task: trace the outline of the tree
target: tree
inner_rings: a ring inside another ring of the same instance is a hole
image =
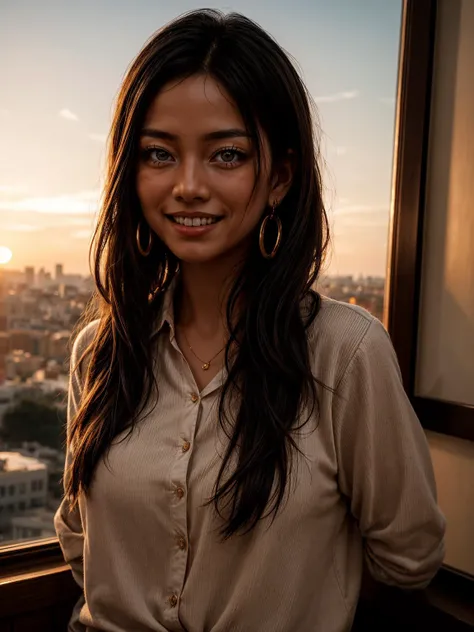
[[[41,444],[58,450],[63,447],[65,438],[64,429],[66,418],[66,412],[64,408],[58,408],[46,400],[22,399],[11,407],[4,413],[2,425],[0,432],[2,439],[10,444],[19,444],[25,441],[35,441]]]

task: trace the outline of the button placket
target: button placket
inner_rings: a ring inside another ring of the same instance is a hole
[[[190,468],[191,442],[195,432],[196,425],[202,413],[201,397],[197,392],[190,389],[184,395],[188,403],[184,403],[176,435],[177,447],[170,474],[171,489],[172,493],[170,511],[170,527],[174,532],[174,545],[170,555],[170,583],[168,587],[169,592],[167,599],[170,619],[174,620],[179,616],[180,596],[183,591],[188,560],[189,547],[187,522],[188,502],[187,498],[188,494],[187,483],[189,476],[188,468]]]

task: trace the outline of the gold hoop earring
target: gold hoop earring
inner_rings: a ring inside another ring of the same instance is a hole
[[[150,254],[152,247],[152,232],[150,228],[149,229],[149,236],[148,245],[146,249],[144,250],[141,245],[141,238],[140,234],[141,222],[140,220],[137,227],[136,236],[137,247],[139,252],[142,256],[146,257]]]
[[[260,228],[259,239],[259,245],[262,256],[267,259],[272,259],[276,254],[280,246],[282,237],[282,226],[281,221],[279,217],[275,215],[275,211],[277,206],[277,202],[275,201],[272,206],[272,210],[270,214],[265,217],[262,223]],[[276,242],[271,252],[269,254],[265,249],[265,229],[267,224],[269,220],[275,221],[277,225],[277,235]]]

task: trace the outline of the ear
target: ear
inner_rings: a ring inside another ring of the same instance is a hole
[[[275,166],[272,177],[272,185],[269,192],[268,204],[272,207],[274,202],[280,202],[285,197],[291,186],[295,169],[295,156],[293,150],[289,149],[287,155],[279,164]]]

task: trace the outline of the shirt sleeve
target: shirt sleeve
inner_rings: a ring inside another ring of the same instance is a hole
[[[397,358],[388,334],[381,323],[374,319],[354,354],[336,391],[333,402],[334,429],[339,471],[339,485],[343,494],[348,497],[351,513],[357,521],[364,540],[366,564],[375,580],[409,589],[424,588],[437,572],[444,558],[445,519],[437,505],[435,479],[428,445],[424,432],[404,390]]]
[[[54,517],[54,526],[65,561],[70,565],[73,576],[76,582],[83,591],[84,588],[84,576],[83,557],[84,537],[80,512],[78,505],[71,511],[68,499],[64,497]],[[79,407],[83,385],[80,368],[73,371],[86,346],[90,331],[90,325],[78,335],[73,347],[70,364],[71,369],[69,383],[67,413],[67,445],[65,463],[64,490],[68,481],[66,474],[72,458],[72,449],[70,439],[70,425]],[[79,622],[79,614],[84,603],[84,592],[74,607],[68,628],[68,632],[85,632],[86,627]]]

